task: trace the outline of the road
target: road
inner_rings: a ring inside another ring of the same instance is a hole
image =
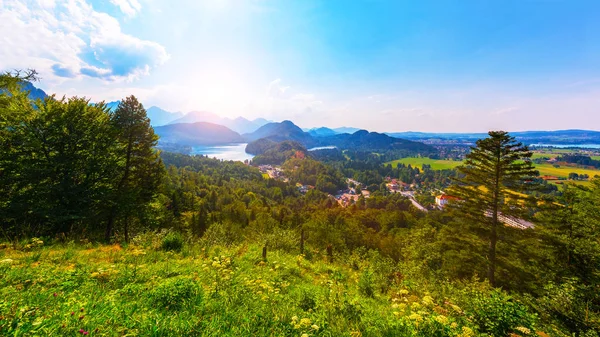
[[[403,192],[399,192],[404,196],[407,197],[415,207],[424,212],[428,212],[428,209],[418,203],[414,197],[414,192],[410,191],[401,191]]]

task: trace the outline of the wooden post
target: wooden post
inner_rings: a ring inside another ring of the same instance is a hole
[[[331,244],[330,243],[327,247],[327,253],[329,260],[330,263],[333,263],[333,249]]]
[[[304,253],[304,229],[301,229],[300,246],[300,254],[303,255]]]
[[[267,259],[267,249],[266,244],[263,248],[262,253],[262,257],[263,261],[265,261],[266,263]]]

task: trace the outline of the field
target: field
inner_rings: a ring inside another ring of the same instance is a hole
[[[454,168],[460,165],[463,162],[459,161],[447,160],[433,159],[426,157],[409,157],[385,163],[386,165],[391,163],[393,167],[399,163],[402,163],[406,165],[410,165],[413,167],[417,167],[421,168],[423,164],[431,165],[431,168],[435,170],[450,169]]]
[[[402,163],[406,165],[410,164],[412,166],[421,168],[423,164],[430,164],[433,170],[450,169],[458,166],[463,162],[450,160],[442,160],[432,159],[425,157],[408,157],[385,163],[388,164],[397,165],[398,163]],[[538,164],[536,167],[542,176],[545,175],[555,176],[563,178],[568,178],[569,173],[588,174],[591,179],[596,175],[600,175],[600,170],[565,166],[555,167],[551,164]],[[534,158],[545,157],[552,157],[554,154],[546,154],[534,153]],[[584,185],[588,185],[589,181],[571,181],[577,184]],[[559,151],[566,151],[564,150],[556,150],[557,152],[554,156],[558,154]]]
[[[74,243],[47,245],[39,239],[33,239],[28,244],[0,244],[0,336],[73,336],[79,335],[106,336],[382,336],[472,336],[476,328],[459,306],[464,302],[451,300],[447,287],[444,293],[437,293],[426,285],[389,278],[395,265],[376,254],[336,257],[336,263],[330,263],[322,251],[310,251],[304,256],[273,250],[264,262],[261,246],[248,244],[226,248],[185,241],[181,250],[173,241],[165,247],[165,237],[157,238],[156,234],[145,234],[129,246]]]

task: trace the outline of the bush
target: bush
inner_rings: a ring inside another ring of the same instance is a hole
[[[151,301],[154,306],[170,310],[178,310],[188,305],[201,305],[203,298],[203,294],[201,288],[192,279],[185,277],[176,277],[178,278],[169,279],[158,285],[151,293]]]
[[[499,290],[495,289],[488,292],[471,290],[466,292],[465,297],[467,302],[463,307],[470,317],[470,320],[478,326],[480,332],[495,336],[506,336],[510,333],[518,333],[523,327],[534,332],[534,324],[537,319],[536,315],[529,313],[526,306]]]
[[[161,248],[166,251],[173,251],[180,252],[183,247],[184,241],[184,240],[181,234],[176,232],[169,232],[163,239],[162,241]]]
[[[358,284],[358,286],[360,293],[367,297],[373,298],[375,295],[375,290],[373,272],[369,270],[365,270],[361,275]]]
[[[311,292],[307,290],[303,290],[301,294],[298,306],[305,311],[309,311],[311,309],[316,309],[316,304],[315,295]]]

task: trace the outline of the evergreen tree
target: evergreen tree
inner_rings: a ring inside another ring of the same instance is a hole
[[[117,133],[116,137],[120,147],[117,153],[119,160],[118,179],[115,180],[116,185],[112,201],[112,208],[109,214],[104,238],[109,241],[117,220],[122,220],[123,228],[126,242],[129,238],[129,224],[143,209],[152,199],[158,189],[164,168],[158,154],[153,148],[157,144],[158,138],[150,125],[150,121],[142,104],[133,96],[129,96],[120,102],[117,108],[111,116],[111,123]]]
[[[526,217],[528,196],[521,193],[532,186],[533,178],[538,174],[530,160],[532,154],[527,147],[517,141],[505,131],[491,131],[488,138],[478,140],[475,146],[467,156],[464,164],[458,170],[462,177],[456,179],[455,184],[448,190],[461,201],[453,203],[457,215],[464,219],[474,232],[488,243],[487,254],[487,278],[492,285],[496,285],[497,249],[498,240],[507,238],[509,234],[503,223],[502,219],[509,218],[516,219]]]

